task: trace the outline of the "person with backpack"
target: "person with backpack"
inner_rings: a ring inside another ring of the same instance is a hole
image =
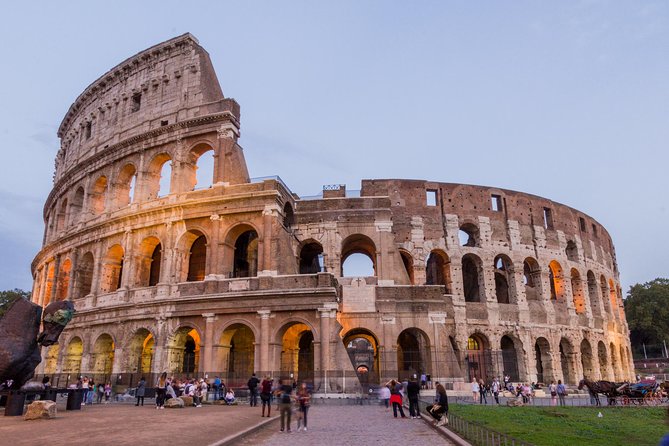
[[[267,407],[267,417],[270,417],[271,403],[272,384],[272,380],[270,377],[266,377],[262,382],[260,386],[261,388],[260,397],[262,405],[262,412],[261,417],[265,417],[265,407]]]
[[[280,431],[283,432],[286,430],[291,433],[291,408],[292,398],[291,394],[293,389],[292,385],[288,384],[284,384],[281,378],[278,383],[279,385],[275,393],[279,400],[280,422]]]
[[[251,377],[248,381],[247,384],[249,391],[249,399],[251,407],[256,407],[257,405],[258,387],[259,381],[254,372]]]
[[[558,380],[558,384],[556,389],[559,400],[559,405],[561,406],[565,406],[565,398],[567,394],[566,388],[564,384],[563,384],[561,380]]]

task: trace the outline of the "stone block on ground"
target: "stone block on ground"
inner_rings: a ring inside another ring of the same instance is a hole
[[[181,398],[170,398],[170,399],[166,401],[164,407],[169,408],[183,408],[185,407],[184,402]]]
[[[189,396],[181,396],[180,399],[183,400],[185,407],[192,407],[194,404],[193,398]]]
[[[40,401],[35,401],[29,405],[24,416],[24,420],[49,419],[56,418],[57,410],[56,403],[52,401],[46,400],[38,400]]]
[[[525,405],[522,400],[523,399],[517,398],[512,398],[514,399],[509,399],[507,402],[507,406],[512,407],[520,407]]]

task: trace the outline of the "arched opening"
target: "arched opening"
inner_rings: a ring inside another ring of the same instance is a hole
[[[600,303],[600,299],[599,299],[597,282],[593,272],[589,270],[587,274],[588,297],[593,314],[595,317],[599,317],[601,313]]]
[[[248,230],[239,235],[239,236],[235,242],[233,272],[233,277],[237,278],[246,277],[253,277],[257,276],[258,262],[258,247],[259,241],[257,232],[254,230]]]
[[[565,252],[566,255],[568,260],[575,262],[577,262],[579,258],[578,257],[578,249],[576,244],[573,240],[569,240],[566,247]]]
[[[607,281],[604,275],[600,275],[600,280],[601,298],[605,308],[604,308],[606,312],[610,312],[612,311],[610,303],[610,299],[607,299],[607,296],[609,296],[609,290],[608,286]]]
[[[136,167],[132,164],[126,164],[119,173],[117,181],[115,185],[115,204],[118,209],[122,208],[133,202],[136,180]]]
[[[423,373],[430,374],[431,368],[430,348],[428,336],[422,331],[416,328],[409,328],[402,331],[398,337],[397,344],[397,352],[398,376],[401,381],[407,380],[415,374],[418,378]]]
[[[515,302],[515,293],[513,264],[510,258],[505,255],[499,255],[494,258],[495,284],[496,295],[498,303],[508,304],[514,302]]]
[[[63,373],[74,374],[75,378],[81,372],[81,363],[83,352],[83,343],[80,337],[75,337],[69,342],[65,352],[63,362]]]
[[[367,330],[361,328],[352,330],[344,336],[343,341],[353,368],[356,372],[361,387],[364,391],[372,385],[379,385],[379,374],[380,370],[378,348],[378,342],[375,336]]]
[[[148,199],[158,198],[168,195],[171,191],[172,161],[171,156],[167,153],[160,153],[152,159],[147,170],[146,191],[146,195]]]
[[[155,346],[155,340],[151,332],[146,329],[142,328],[135,332],[129,344],[129,349],[127,358],[126,370],[143,375],[151,373]]]
[[[299,261],[299,274],[314,274],[324,271],[323,247],[318,242],[308,242],[301,247]]]
[[[70,221],[72,225],[78,224],[82,219],[82,215],[84,200],[85,193],[83,187],[79,186],[77,189],[70,205]]]
[[[254,371],[255,343],[255,337],[253,332],[248,326],[238,323],[230,326],[224,331],[220,339],[217,356],[217,361],[227,373],[227,381],[224,382],[229,385],[244,385]]]
[[[585,303],[585,294],[583,288],[583,282],[581,278],[580,274],[577,269],[573,268],[571,270],[571,286],[575,311],[578,314],[584,314],[586,310]]]
[[[541,269],[538,263],[534,258],[528,257],[523,261],[523,280],[525,288],[526,299],[529,301],[537,301],[541,300],[542,293],[541,284]]]
[[[73,292],[73,298],[81,298],[91,293],[91,289],[94,269],[94,258],[92,252],[86,252],[77,263],[78,263],[78,272],[77,272],[75,284]]]
[[[93,185],[90,195],[90,207],[91,211],[94,215],[98,215],[102,214],[105,210],[106,206],[106,195],[107,191],[108,181],[106,176],[100,176]]]
[[[618,302],[617,298],[616,287],[612,279],[609,279],[609,294],[611,305],[611,313],[615,316],[613,317],[617,317],[619,316],[618,307]]]
[[[153,236],[143,239],[139,247],[137,286],[145,287],[146,286],[154,286],[159,282],[162,253],[162,247],[159,239]]]
[[[513,339],[506,335],[501,338],[500,345],[501,349],[503,369],[503,374],[509,376],[512,381],[519,381],[520,377],[518,363],[518,354]]]
[[[294,224],[295,220],[293,209],[290,203],[286,202],[283,209],[283,224],[286,229],[291,229]]]
[[[313,334],[309,327],[303,323],[292,323],[285,327],[280,340],[282,348],[281,353],[281,375],[284,377],[289,377],[298,382],[304,382],[313,383],[314,371],[314,350],[313,346],[314,338]]]
[[[399,250],[400,254],[408,282],[406,283],[413,285],[415,284],[414,279],[414,273],[413,258],[409,252],[403,250]]]
[[[468,380],[470,381],[475,378],[478,380],[481,379],[486,379],[491,376],[493,372],[492,361],[488,340],[481,333],[477,333],[470,336],[467,341],[467,352]]]
[[[43,307],[46,307],[50,303],[53,290],[53,287],[56,286],[55,275],[55,266],[53,261],[49,262],[46,268],[46,284],[44,292]]]
[[[205,236],[200,234],[195,238],[190,247],[188,255],[188,271],[186,280],[190,282],[193,281],[200,281],[204,280],[206,270],[207,244],[207,240]],[[198,234],[193,233],[188,233],[193,237]]]
[[[68,200],[64,199],[61,203],[59,210],[57,214],[56,227],[56,231],[59,235],[65,228],[67,219],[67,214]]]
[[[196,158],[195,164],[196,174],[196,181],[193,188],[195,190],[205,189],[211,187],[213,183],[214,171],[214,152],[212,148],[199,154]],[[192,156],[196,155],[196,151],[191,151]]]
[[[483,302],[483,296],[481,291],[485,289],[483,281],[482,261],[479,257],[473,254],[466,254],[462,259],[462,265],[463,283],[465,302]]]
[[[59,344],[54,344],[48,347],[46,356],[45,361],[44,371],[44,375],[51,375],[55,374],[57,370],[58,358],[60,348]]]
[[[121,287],[124,256],[124,250],[120,245],[116,244],[109,248],[103,261],[102,276],[100,282],[100,288],[102,293],[107,293],[115,291]]]
[[[593,365],[593,357],[592,348],[590,344],[587,339],[583,339],[580,346],[581,362],[584,377],[591,380],[595,380],[595,371]]]
[[[614,379],[609,373],[608,366],[606,346],[605,346],[604,342],[600,341],[598,343],[598,355],[600,371],[600,376],[602,380]]]
[[[478,226],[472,223],[466,223],[462,225],[461,224],[458,235],[459,241],[461,246],[472,247],[476,247],[480,246],[480,235]]]
[[[169,373],[195,374],[199,372],[201,343],[199,334],[197,330],[191,327],[186,326],[178,329],[171,339],[168,345],[168,361],[167,368]]]
[[[69,258],[64,260],[60,266],[59,271],[59,275],[57,283],[56,296],[56,300],[64,300],[68,298],[68,294],[67,296],[70,281],[72,264]]]
[[[563,271],[560,265],[557,261],[554,260],[549,263],[549,279],[551,296],[551,300],[562,300],[564,296],[564,292]]]
[[[426,264],[426,285],[440,285],[445,286],[445,294],[452,294],[452,285],[450,269],[450,260],[447,254],[440,250],[433,250],[429,255]]]
[[[376,276],[376,248],[374,242],[367,236],[360,234],[356,234],[348,237],[342,242],[341,259],[341,263],[342,277],[365,277]]]
[[[95,342],[92,357],[92,372],[96,375],[102,375],[104,376],[103,380],[107,381],[111,373],[114,359],[114,352],[115,348],[113,338],[108,334],[103,334],[99,336]],[[101,377],[97,376],[97,380],[99,381]]]
[[[535,341],[535,356],[537,375],[537,382],[543,383],[547,383],[551,380],[555,380],[550,351],[551,351],[549,342],[545,338],[541,337]]]
[[[574,384],[576,376],[572,359],[574,351],[571,342],[565,338],[562,338],[560,341],[559,350],[562,370],[563,380],[564,384]]]

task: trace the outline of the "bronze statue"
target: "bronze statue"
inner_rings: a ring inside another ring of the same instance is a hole
[[[19,389],[34,375],[34,371],[41,360],[41,347],[55,344],[63,329],[72,318],[75,311],[71,301],[59,301],[49,304],[44,310],[42,321],[43,331],[38,334],[40,327],[41,307],[22,298],[15,298],[0,306],[0,370],[0,390],[4,388]]]

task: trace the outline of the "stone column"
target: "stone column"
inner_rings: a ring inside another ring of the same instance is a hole
[[[48,270],[48,263],[45,263],[41,271],[39,294],[38,299],[39,297],[39,305],[42,306],[44,305],[44,301],[45,295],[46,285]]]
[[[53,302],[55,299],[57,294],[60,269],[60,264],[61,256],[57,254],[54,261],[54,273],[52,281],[52,286],[50,291],[49,302]]]
[[[269,362],[269,338],[270,334],[269,325],[269,319],[272,313],[268,310],[258,310],[257,312],[261,319],[260,338],[260,358],[258,366],[255,368],[260,372],[265,373],[271,371],[271,368]]]
[[[70,255],[71,260],[70,279],[68,284],[68,288],[66,292],[67,296],[67,300],[72,300],[72,298],[78,274],[78,249],[74,248],[71,252],[71,257]]]
[[[321,362],[320,360],[322,373],[331,370],[330,365],[330,330],[331,308],[318,308],[320,319],[320,326]]]
[[[125,358],[124,349],[115,345],[114,354],[112,369],[112,377],[111,381],[113,383],[119,374],[126,372],[126,370],[123,370],[124,366],[123,365],[123,361]]]
[[[263,211],[262,246],[262,252],[259,253],[260,257],[258,266],[258,270],[266,272],[272,271],[271,259],[272,227],[274,219],[279,216],[279,209],[277,205],[266,205]]]
[[[215,313],[203,313],[202,316],[205,320],[204,346],[203,347],[203,361],[202,372],[207,373],[212,372],[213,351],[214,337],[214,329]]]

